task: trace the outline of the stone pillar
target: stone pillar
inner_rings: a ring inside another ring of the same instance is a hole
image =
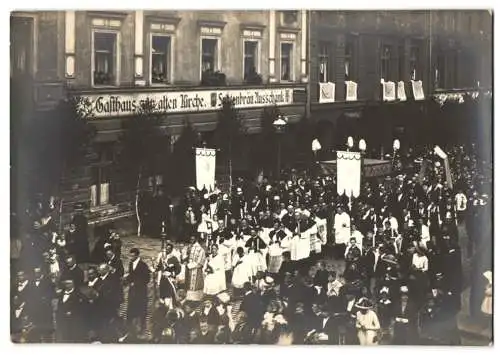
[[[308,25],[307,10],[301,10],[301,82],[308,82],[307,63],[307,46],[309,42],[308,40]]]
[[[146,84],[144,73],[144,43],[143,39],[144,33],[144,14],[143,10],[135,10],[135,40],[134,63],[134,69],[135,85],[140,86],[145,86]]]
[[[75,27],[75,11],[65,11],[65,78],[74,78],[75,72]]]
[[[276,11],[271,9],[270,13],[269,36],[269,82],[272,83],[276,82],[277,80],[275,72],[275,64],[276,56],[275,57],[276,48]]]

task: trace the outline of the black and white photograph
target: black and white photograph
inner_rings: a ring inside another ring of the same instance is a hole
[[[334,345],[493,346],[493,9],[465,9],[371,9],[230,9],[173,9],[174,4],[158,2],[158,9],[141,9],[141,1],[129,9],[85,9],[85,2],[74,2],[75,9],[10,11],[10,342],[17,344],[185,344]]]

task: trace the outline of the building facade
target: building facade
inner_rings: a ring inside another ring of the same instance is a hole
[[[162,124],[173,145],[187,122],[206,139],[215,128],[222,98],[228,95],[235,99],[235,106],[246,132],[251,134],[259,131],[264,108],[276,105],[292,125],[305,115],[306,104],[308,16],[306,11],[125,11],[121,12],[61,11],[54,12],[12,13],[12,29],[11,74],[18,77],[21,72],[30,73],[33,83],[36,110],[48,109],[67,93],[84,98],[92,109],[88,119],[97,129],[94,151],[89,155],[88,164],[72,177],[65,180],[67,193],[65,197],[68,207],[77,202],[83,202],[89,207],[91,219],[99,220],[116,218],[132,213],[130,193],[118,187],[120,181],[110,181],[113,174],[114,148],[127,118],[136,115],[142,102],[154,102],[157,111],[162,114]]]
[[[97,129],[94,152],[89,153],[88,164],[63,182],[68,212],[77,201],[86,203],[91,221],[106,221],[132,214],[131,193],[120,188],[121,183],[110,178],[114,163],[113,149],[123,129],[126,118],[136,115],[141,102],[151,101],[162,115],[162,123],[173,146],[188,121],[205,139],[215,130],[222,97],[233,96],[243,124],[250,135],[260,130],[260,122],[264,108],[276,105],[292,125],[304,117],[315,123],[317,136],[322,144],[322,158],[328,158],[332,149],[342,145],[348,133],[364,137],[370,149],[388,148],[394,136],[406,137],[405,132],[422,130],[421,120],[431,117],[433,106],[428,103],[434,94],[492,87],[492,13],[487,11],[272,11],[74,11],[14,12],[11,17],[11,78],[24,78],[27,96],[33,98],[34,111],[48,110],[68,93],[85,98],[90,103],[92,114],[89,120]]]
[[[412,137],[405,137],[408,143],[415,138],[415,131],[428,113],[428,102],[435,94],[492,88],[492,13],[487,11],[419,10],[415,11],[311,11],[310,47],[311,69],[310,85],[311,119],[318,124],[317,133],[324,146],[331,149],[344,145],[347,135],[364,136],[370,146],[379,150],[381,146],[389,148],[395,135],[401,135],[402,131],[412,131]]]

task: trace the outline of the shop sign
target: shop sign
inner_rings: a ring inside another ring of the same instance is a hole
[[[90,117],[95,118],[126,116],[137,114],[145,107],[156,113],[164,113],[203,112],[217,110],[222,107],[222,101],[227,95],[234,100],[235,108],[241,109],[271,106],[281,106],[293,104],[294,88],[257,89],[212,90],[176,92],[145,92],[114,94],[83,95],[80,100],[86,112],[91,112]]]

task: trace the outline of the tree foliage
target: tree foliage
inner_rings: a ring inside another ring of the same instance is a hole
[[[165,133],[161,127],[161,115],[155,112],[153,103],[147,101],[141,105],[137,114],[129,118],[123,119],[123,130],[118,140],[119,144],[118,162],[120,169],[124,174],[125,182],[132,188],[137,185],[138,179],[146,174],[153,175],[159,173],[161,169],[161,161],[160,156],[165,154],[169,151],[166,142],[167,138]]]
[[[18,202],[26,203],[37,195],[47,196],[60,194],[61,179],[76,167],[80,167],[95,134],[95,128],[88,122],[91,117],[91,111],[82,109],[90,105],[81,98],[68,95],[58,102],[53,108],[44,111],[35,110],[34,103],[24,101],[19,99],[26,88],[26,84],[13,83],[11,97],[13,97],[11,110],[12,134],[12,146],[15,151],[12,155],[12,168],[15,176],[17,192],[22,190],[22,194],[17,194]]]
[[[281,113],[277,105],[264,108],[261,120],[261,130],[258,141],[259,146],[257,147],[258,155],[259,169],[263,169],[265,175],[269,175],[273,169],[277,155],[271,155],[268,153],[276,151],[277,147],[277,143],[276,130],[274,126],[274,122]]]
[[[173,189],[172,193],[175,194],[181,192],[184,187],[194,183],[195,177],[194,149],[197,139],[197,134],[189,121],[185,120],[182,133],[174,144],[172,160],[171,166],[176,168],[170,171],[170,178],[169,180]]]
[[[227,96],[222,101],[222,105],[221,109],[218,113],[218,120],[216,129],[214,135],[213,143],[227,159],[231,159],[238,154],[241,148],[241,139],[245,131],[237,110],[234,105],[234,100]]]

